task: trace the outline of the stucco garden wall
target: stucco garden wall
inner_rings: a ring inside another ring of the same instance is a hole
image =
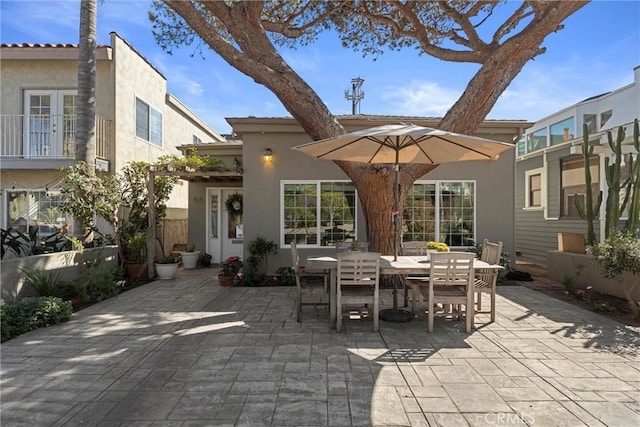
[[[85,267],[82,261],[102,258],[101,268],[113,268],[117,267],[118,251],[117,245],[92,249],[86,249],[82,252],[76,251],[69,251],[9,259],[3,259],[0,263],[0,305],[18,298],[33,295],[32,290],[25,284],[22,276],[19,271],[19,266],[31,266],[51,274],[58,274],[60,280],[70,280],[78,276]]]
[[[547,261],[548,273],[552,279],[562,282],[565,276],[570,276],[576,278],[576,286],[580,288],[585,288],[592,285],[593,290],[617,297],[626,299],[625,290],[631,290],[631,295],[634,301],[640,300],[640,276],[634,275],[627,273],[613,279],[608,279],[603,276],[602,270],[592,255],[557,251],[549,251]]]

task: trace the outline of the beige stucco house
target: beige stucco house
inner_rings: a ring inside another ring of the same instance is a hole
[[[189,239],[208,251],[218,262],[230,255],[248,256],[247,243],[259,235],[276,242],[280,248],[278,254],[269,258],[269,269],[275,271],[278,267],[291,265],[289,244],[294,238],[302,255],[334,251],[334,242],[342,240],[367,240],[363,215],[356,191],[349,179],[333,162],[313,159],[290,148],[311,141],[308,136],[293,118],[247,118],[227,118],[242,144],[233,146],[228,143],[204,144],[198,147],[199,154],[214,154],[224,149],[229,157],[241,155],[242,181],[190,181]],[[514,252],[514,182],[515,150],[511,150],[492,162],[467,162],[441,165],[417,181],[405,209],[403,240],[440,240],[460,248],[467,247],[486,238],[503,241],[507,252]],[[337,117],[347,132],[402,121],[435,128],[440,119],[432,118],[354,115]],[[500,141],[515,143],[532,123],[519,120],[486,120],[475,135]],[[225,207],[225,202],[236,193],[243,195],[242,217],[233,219]]]
[[[59,191],[63,173],[59,168],[73,164],[75,129],[78,45],[73,44],[1,44],[0,49],[0,159],[2,166],[0,216],[1,228],[24,224],[28,227],[38,226],[43,232],[53,231],[69,220],[56,208],[60,201]],[[167,79],[143,56],[116,33],[111,33],[110,45],[98,45],[96,75],[97,167],[105,173],[115,173],[130,161],[153,161],[163,154],[181,154],[175,147],[189,143],[219,142],[224,139],[167,91]],[[176,185],[168,204],[168,224],[174,224],[169,233],[177,242],[186,243],[186,222],[188,202],[188,186],[184,181]]]

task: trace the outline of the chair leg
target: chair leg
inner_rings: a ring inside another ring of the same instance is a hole
[[[477,295],[477,303],[478,311],[481,311],[482,309],[482,293],[478,292]]]
[[[418,300],[419,289],[417,285],[413,283],[411,283],[411,300],[412,298],[411,305],[411,310],[414,316],[417,316],[419,311]]]
[[[379,328],[379,296],[376,292],[375,298],[374,296],[373,311],[373,320],[374,324],[373,328],[374,332],[378,332]]]
[[[336,330],[341,333],[342,329],[343,316],[342,307],[341,296],[341,292],[338,290],[337,294],[336,303]]]
[[[474,321],[474,314],[475,310],[474,303],[474,294],[468,294],[467,299],[467,303],[465,306],[465,316],[466,326],[465,324],[466,333],[470,333],[473,327]]]
[[[302,295],[301,288],[298,284],[297,289],[297,322],[300,323],[301,321],[302,300]]]
[[[495,322],[495,315],[496,311],[495,307],[496,301],[496,288],[494,287],[492,287],[491,296],[491,302],[490,300],[491,308],[491,312],[490,316],[491,318],[491,322]]]
[[[428,311],[428,332],[431,333],[433,332],[434,322],[434,315],[435,311],[433,308],[433,297],[434,299],[433,291],[430,289],[428,297],[429,310]]]

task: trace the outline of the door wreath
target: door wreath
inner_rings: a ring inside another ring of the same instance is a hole
[[[237,217],[242,216],[243,212],[243,198],[242,194],[235,193],[228,196],[225,202],[225,206],[230,216]]]

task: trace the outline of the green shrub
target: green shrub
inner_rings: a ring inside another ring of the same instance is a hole
[[[113,269],[101,269],[96,267],[87,269],[78,279],[78,285],[84,288],[87,298],[87,302],[93,303],[102,301],[115,296],[118,294],[118,289],[116,283],[117,280],[114,276],[118,273]]]
[[[635,275],[640,275],[640,238],[630,233],[624,233],[618,232],[609,236],[604,242],[594,245],[592,251],[598,263],[603,269],[605,277],[613,278],[625,272],[629,272]]]
[[[0,309],[1,341],[3,342],[21,334],[41,327],[45,327],[61,323],[70,320],[72,316],[72,304],[56,297],[28,297],[5,304]]]
[[[58,287],[60,283],[59,276],[57,273],[46,274],[34,267],[30,266],[20,266],[19,270],[24,277],[26,284],[33,289],[37,296],[58,296]]]

